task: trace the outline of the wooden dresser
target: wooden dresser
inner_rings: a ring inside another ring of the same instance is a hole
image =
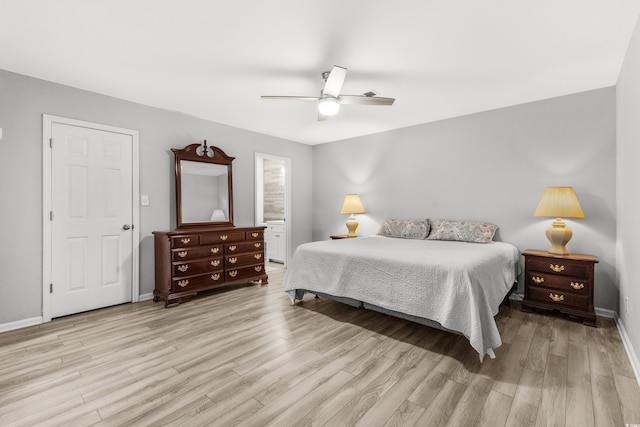
[[[553,255],[546,251],[536,250],[525,250],[523,254],[525,261],[525,297],[522,303],[522,311],[529,311],[533,308],[547,310],[555,310],[581,319],[584,324],[596,327],[596,317],[594,309],[594,266],[598,261],[596,256],[581,254]]]
[[[218,227],[212,228],[195,227],[166,231],[154,231],[155,269],[155,278],[154,301],[165,300],[165,307],[172,307],[194,296],[199,292],[227,284],[261,280],[262,284],[268,284],[268,276],[265,271],[264,254],[264,227],[248,227],[244,228],[228,227]]]

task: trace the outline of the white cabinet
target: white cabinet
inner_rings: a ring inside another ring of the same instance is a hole
[[[266,221],[267,227],[265,231],[265,238],[267,255],[266,256],[267,260],[284,263],[286,251],[286,231],[284,221]]]

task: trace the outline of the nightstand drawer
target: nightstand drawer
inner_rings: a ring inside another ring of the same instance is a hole
[[[527,257],[526,262],[526,266],[529,271],[536,271],[542,273],[563,275],[578,277],[588,277],[591,266],[584,263],[568,260],[548,258]]]
[[[526,279],[528,284],[532,286],[544,287],[559,291],[582,295],[589,295],[591,290],[591,283],[584,279],[565,276],[542,274],[532,271],[534,272],[529,271]]]
[[[531,300],[571,307],[578,309],[585,309],[588,307],[589,299],[589,295],[579,295],[574,293],[564,292],[554,289],[531,286],[528,288],[529,293],[529,297]]]

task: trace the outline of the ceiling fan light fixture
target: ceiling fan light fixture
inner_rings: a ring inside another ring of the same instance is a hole
[[[321,99],[318,105],[318,109],[319,113],[325,116],[331,116],[337,114],[339,110],[340,105],[337,99],[332,97],[325,97]]]

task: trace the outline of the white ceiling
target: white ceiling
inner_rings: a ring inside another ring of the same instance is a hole
[[[339,140],[532,101],[615,85],[640,9],[640,0],[330,0],[250,0],[0,0],[0,69],[31,76],[270,135],[309,144]],[[369,90],[397,99],[392,107],[343,105],[338,116],[318,123],[315,103],[262,100],[259,95],[318,95],[324,83],[320,74],[335,64],[349,69],[342,93],[359,95]]]

